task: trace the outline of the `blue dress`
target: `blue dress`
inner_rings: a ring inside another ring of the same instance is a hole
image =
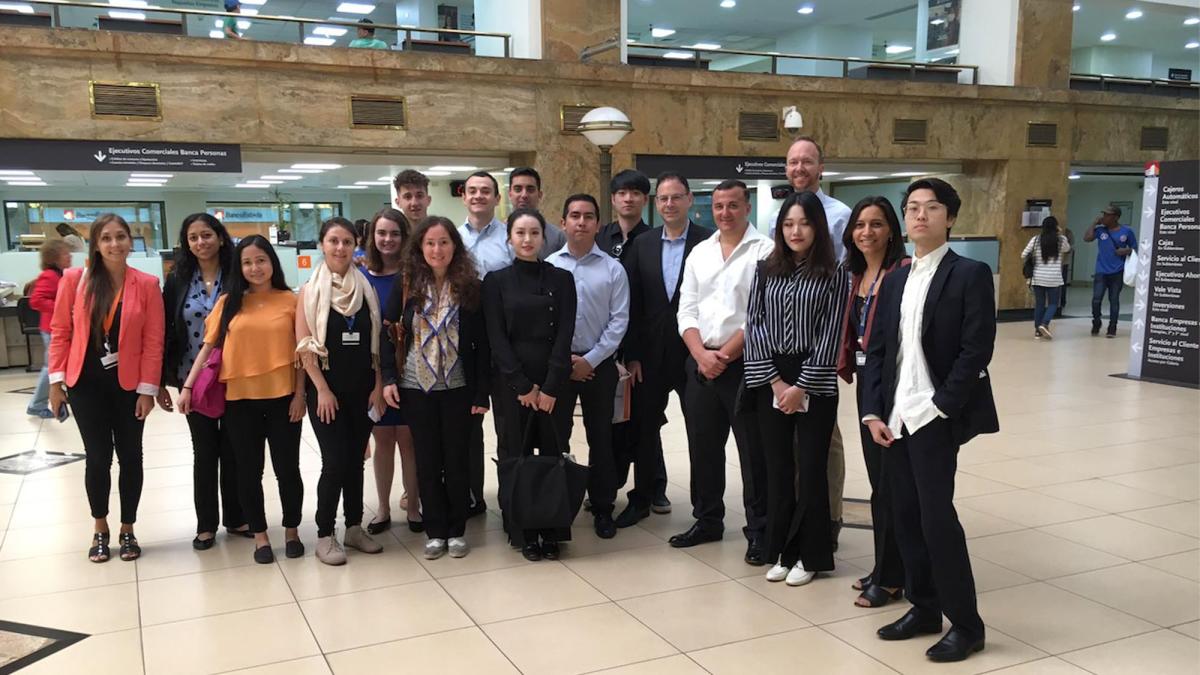
[[[379,308],[387,307],[388,300],[393,287],[393,282],[398,275],[378,275],[368,270],[364,269],[365,274],[379,300]],[[402,410],[387,405],[385,414],[375,426],[407,426]],[[384,334],[379,337],[380,349],[392,349],[391,343]]]

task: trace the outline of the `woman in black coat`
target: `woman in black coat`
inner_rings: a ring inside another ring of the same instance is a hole
[[[223,290],[222,283],[228,279],[234,256],[234,243],[220,220],[206,213],[196,213],[185,218],[180,230],[174,268],[164,281],[165,330],[163,380],[157,399],[160,407],[172,412],[175,407],[165,384],[181,388],[203,344],[205,320]],[[194,449],[193,487],[197,526],[193,547],[197,550],[207,550],[213,546],[222,511],[227,532],[234,536],[251,537],[238,497],[236,468],[233,448],[221,419],[213,419],[196,412],[186,415]]]
[[[511,214],[507,222],[509,242],[517,256],[511,266],[488,274],[483,281],[484,312],[493,361],[501,376],[493,390],[493,402],[502,420],[503,447],[514,453],[530,454],[536,446],[542,455],[566,451],[566,439],[556,431],[552,416],[557,398],[567,384],[571,369],[570,346],[575,324],[576,296],[572,274],[538,259],[545,229],[545,219],[534,209],[518,209]],[[559,543],[570,540],[570,529],[552,530],[521,530],[510,526],[506,514],[506,527],[511,543],[520,547],[527,560],[558,559]],[[528,425],[533,433],[525,434]]]

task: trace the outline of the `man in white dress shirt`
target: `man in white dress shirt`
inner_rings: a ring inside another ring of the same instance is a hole
[[[732,428],[739,455],[747,526],[744,533],[748,541],[746,563],[757,566],[765,564],[762,540],[766,519],[765,460],[751,414],[735,411],[735,399],[743,374],[744,329],[749,296],[758,262],[770,254],[774,243],[749,223],[750,204],[748,187],[739,180],[727,180],[716,186],[712,194],[712,209],[718,232],[695,246],[684,265],[683,278],[679,292],[678,329],[688,351],[684,411],[691,468],[691,498],[696,522],[688,531],[671,537],[669,544],[681,548],[721,539],[724,531],[725,445]]]
[[[999,427],[987,368],[993,354],[996,329],[992,274],[986,264],[956,255],[946,243],[962,202],[953,187],[940,179],[922,179],[909,185],[903,205],[907,234],[916,247],[912,264],[887,274],[877,296],[878,307],[869,342],[865,366],[860,370],[861,412],[875,442],[884,447],[884,471],[891,489],[896,539],[906,571],[905,592],[913,608],[901,618],[877,631],[881,640],[901,640],[941,632],[943,614],[951,621],[951,630],[925,653],[932,661],[959,661],[984,648],[984,624],[978,613],[975,588],[965,536],[953,505],[958,448],[979,433],[995,433]]]
[[[839,262],[845,259],[843,236],[852,210],[844,203],[827,195],[821,190],[819,182],[823,172],[823,150],[816,140],[806,135],[793,140],[786,157],[786,174],[794,192],[808,191],[815,193],[822,203],[834,246],[835,258]],[[831,440],[827,471],[829,490],[831,522],[831,535],[834,552],[838,550],[838,538],[842,522],[845,473],[844,444],[840,430],[835,421]]]

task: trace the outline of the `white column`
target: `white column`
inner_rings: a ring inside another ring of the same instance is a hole
[[[512,47],[510,56],[518,58],[540,59],[542,54],[541,13],[541,0],[507,0],[503,2],[475,2],[475,30],[479,31],[508,33],[512,35]],[[476,37],[475,54],[482,56],[504,56],[504,47],[502,41],[496,38]]]
[[[962,0],[959,63],[979,66],[979,85],[1013,85],[1015,80],[1015,52],[1020,0]],[[962,80],[969,83],[969,75],[964,73]]]

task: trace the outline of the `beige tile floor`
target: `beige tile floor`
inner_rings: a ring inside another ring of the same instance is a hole
[[[562,561],[529,564],[506,545],[496,512],[470,522],[471,555],[461,560],[423,561],[420,536],[395,530],[381,538],[386,550],[376,557],[352,553],[345,568],[326,568],[312,557],[316,482],[321,462],[311,434],[306,432],[301,464],[306,486],[304,535],[310,555],[269,566],[253,565],[249,542],[222,537],[210,552],[192,551],[191,448],[183,419],[157,411],[148,422],[145,440],[146,481],[137,529],[146,553],[137,563],[90,564],[83,556],[90,536],[81,462],[23,478],[0,474],[0,619],[86,632],[92,636],[26,669],[29,673],[331,673],[426,672],[467,673],[966,673],[995,672],[1026,675],[1199,672],[1200,649],[1200,393],[1108,377],[1124,369],[1126,341],[1088,338],[1086,321],[1058,321],[1054,342],[1034,342],[1025,323],[1001,325],[993,371],[1003,433],[975,440],[961,452],[958,497],[989,633],[987,650],[963,663],[935,667],[922,656],[931,640],[884,644],[873,631],[904,612],[903,604],[875,610],[855,609],[849,583],[873,564],[869,532],[845,530],[836,572],[799,589],[768,583],[743,561],[741,489],[734,452],[729,452],[726,540],[684,551],[667,548],[665,538],[689,526],[687,439],[676,407],[664,432],[675,513],[655,516],[607,541],[595,538],[582,515]],[[25,396],[0,393],[0,456],[29,449],[79,451],[81,446],[74,423],[38,422],[23,415]],[[840,419],[847,442],[847,497],[865,498],[870,493],[847,394]],[[33,383],[24,372],[0,372],[0,392]],[[267,476],[269,519],[278,523],[279,501]],[[377,506],[368,462],[367,510]]]

